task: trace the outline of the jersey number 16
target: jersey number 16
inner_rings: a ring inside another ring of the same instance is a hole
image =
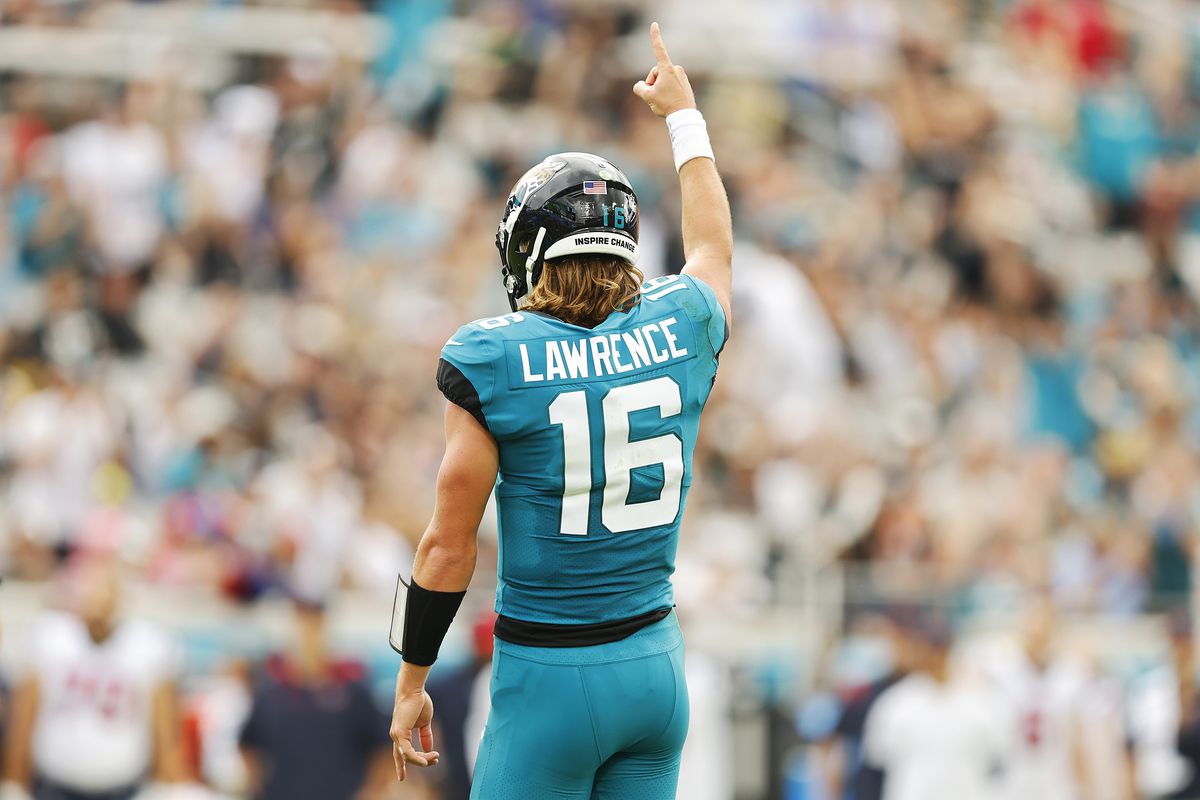
[[[682,409],[680,386],[668,376],[613,388],[602,400],[604,475],[602,482],[592,486],[592,438],[586,391],[563,392],[549,404],[550,422],[563,428],[564,488],[562,499],[561,533],[587,536],[592,491],[602,489],[601,522],[613,534],[671,524],[679,514],[684,467],[682,440],[675,432],[632,441],[630,437],[630,414],[656,408],[663,419],[679,415]],[[662,464],[664,485],[657,499],[634,503],[628,502],[633,469]]]

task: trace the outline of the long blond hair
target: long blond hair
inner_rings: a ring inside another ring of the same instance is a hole
[[[622,259],[609,255],[586,254],[558,258],[545,263],[538,282],[521,305],[521,310],[544,313],[572,324],[590,328],[595,327],[615,311],[629,310],[640,301],[640,288],[644,278],[640,270]]]

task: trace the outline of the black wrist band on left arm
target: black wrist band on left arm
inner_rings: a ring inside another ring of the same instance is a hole
[[[436,660],[443,640],[467,592],[446,592],[429,590],[422,587],[413,579],[409,585],[403,615],[403,628],[400,651],[404,661],[419,666],[431,666]]]

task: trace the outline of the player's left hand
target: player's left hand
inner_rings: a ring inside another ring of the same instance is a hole
[[[418,694],[405,694],[397,693],[390,731],[390,736],[393,741],[393,756],[398,780],[405,781],[407,765],[412,764],[423,767],[432,766],[439,761],[439,753],[433,750],[432,722],[433,716],[433,703],[428,693],[423,690]],[[412,741],[414,730],[419,734],[421,751],[415,748]]]

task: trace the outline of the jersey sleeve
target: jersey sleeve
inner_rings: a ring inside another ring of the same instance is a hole
[[[437,372],[437,384],[439,389],[448,400],[472,414],[484,428],[490,430],[484,409],[494,394],[496,381],[495,374],[495,361],[500,351],[500,347],[487,336],[487,332],[474,323],[462,326],[447,342],[442,350]]]
[[[701,280],[689,275],[680,275],[681,280],[687,283],[695,292],[680,292],[679,302],[687,311],[693,320],[706,326],[709,339],[715,354],[719,355],[728,338],[729,329],[724,309],[710,286]]]

